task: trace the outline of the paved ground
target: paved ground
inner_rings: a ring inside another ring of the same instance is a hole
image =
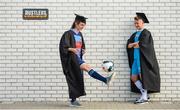
[[[149,102],[148,104],[144,104],[136,105],[131,102],[82,102],[80,103],[84,106],[80,107],[69,107],[67,103],[68,102],[47,102],[49,103],[41,102],[36,103],[34,102],[19,102],[17,103],[1,103],[0,106],[0,110],[28,110],[26,109],[33,110],[90,110],[94,109],[99,110],[180,110],[180,102]]]

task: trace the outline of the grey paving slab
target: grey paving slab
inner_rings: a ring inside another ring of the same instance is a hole
[[[0,110],[28,110],[26,109],[33,110],[94,110],[92,109],[99,110],[180,110],[180,102],[150,102],[146,104],[140,104],[136,105],[131,102],[81,102],[82,106],[83,107],[70,107],[68,106],[68,102],[19,102],[17,103],[1,103],[0,106]]]

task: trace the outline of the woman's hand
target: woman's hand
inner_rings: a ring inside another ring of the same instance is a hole
[[[68,51],[70,51],[74,53],[74,54],[78,53],[78,50],[75,48],[68,48]]]
[[[84,55],[86,53],[85,49],[82,49],[82,54]]]

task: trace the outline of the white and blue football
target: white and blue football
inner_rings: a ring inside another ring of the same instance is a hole
[[[112,71],[114,67],[114,63],[111,61],[103,61],[102,65],[102,69],[106,72],[111,72]]]

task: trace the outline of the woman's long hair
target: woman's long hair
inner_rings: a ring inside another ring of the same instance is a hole
[[[75,23],[79,24],[81,22],[79,20],[75,20],[72,25],[71,28],[72,29],[76,28],[75,27]]]

